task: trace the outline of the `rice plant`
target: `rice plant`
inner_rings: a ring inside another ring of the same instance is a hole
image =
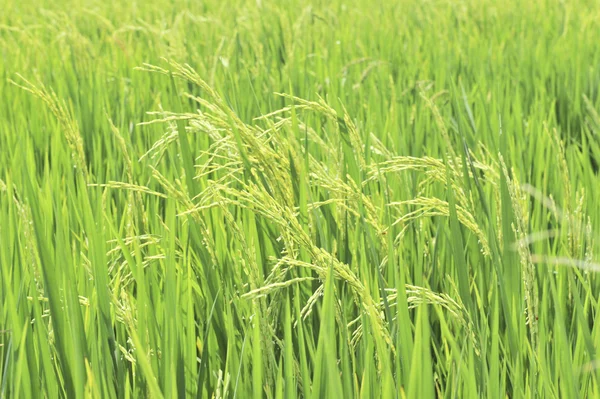
[[[503,2],[464,0],[321,2],[159,0],[150,4],[131,2],[4,0],[0,24],[0,398],[173,398],[467,398],[600,397],[599,330],[594,324],[600,308],[599,252],[595,244],[600,226],[598,165],[600,161],[600,10],[592,0]]]

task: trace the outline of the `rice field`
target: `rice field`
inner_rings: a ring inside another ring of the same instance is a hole
[[[594,0],[357,0],[353,2],[309,0],[157,0],[152,2],[80,0],[2,0],[0,16],[0,398],[600,398],[600,291],[598,238],[600,234],[600,8]]]

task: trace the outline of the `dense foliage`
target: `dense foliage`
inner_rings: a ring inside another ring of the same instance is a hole
[[[600,10],[596,1],[507,0],[292,1],[186,1],[2,0],[0,28],[0,397],[126,398],[131,397],[267,398],[600,397],[598,364],[600,293],[596,244],[600,224],[598,165],[600,161]]]

